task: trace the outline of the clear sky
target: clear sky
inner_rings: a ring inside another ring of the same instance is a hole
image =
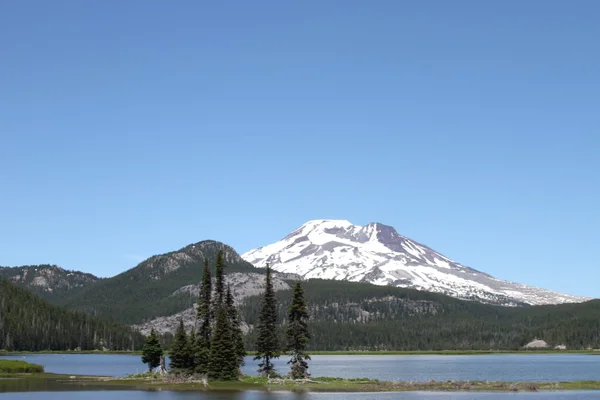
[[[0,266],[51,263],[108,277],[135,266],[141,259],[206,239],[221,240],[241,252],[277,241],[309,219],[345,219],[357,224],[380,221],[464,264],[502,278],[575,294],[600,297],[599,227],[600,223],[600,2],[595,0],[390,1],[275,1],[19,0],[0,3]]]

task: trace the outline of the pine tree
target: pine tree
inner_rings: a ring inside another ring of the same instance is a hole
[[[238,371],[237,357],[234,346],[232,346],[232,338],[231,329],[228,322],[226,307],[222,306],[218,308],[215,328],[210,347],[210,354],[208,368],[208,378],[212,380],[233,380],[237,379]]]
[[[303,379],[308,377],[308,364],[306,360],[310,360],[310,356],[306,352],[307,344],[310,338],[307,323],[309,317],[302,287],[300,282],[296,282],[294,287],[293,296],[288,316],[288,325],[286,331],[286,344],[285,351],[291,357],[288,363],[290,366],[290,375],[292,379]]]
[[[232,338],[232,345],[235,351],[238,368],[244,365],[244,357],[246,356],[246,352],[243,339],[243,333],[240,326],[240,321],[238,311],[235,306],[234,299],[229,285],[228,284],[226,295],[226,304],[228,317]]]
[[[259,364],[259,368],[258,372],[264,375],[269,376],[274,373],[274,366],[271,360],[280,356],[280,346],[277,331],[277,308],[275,294],[271,280],[271,270],[267,263],[266,272],[266,285],[264,296],[262,301],[258,327],[258,335],[256,343],[256,353],[255,360],[262,360]]]
[[[188,337],[186,353],[186,369],[191,373],[195,372],[196,366],[196,355],[197,351],[196,347],[197,343],[196,334],[195,328],[192,328]]]
[[[215,309],[224,304],[225,297],[224,276],[224,269],[225,265],[224,258],[224,254],[223,250],[219,250],[217,254],[216,260],[215,277],[215,302],[216,306]]]
[[[163,354],[162,346],[158,340],[155,330],[152,328],[150,334],[147,338],[142,351],[142,361],[144,364],[148,364],[149,370],[152,371],[160,365],[160,359]]]
[[[207,373],[209,360],[211,336],[211,324],[213,319],[212,304],[212,289],[211,276],[209,264],[206,258],[197,309],[197,321],[199,326],[199,330],[196,336],[195,351],[195,364],[194,368],[196,372],[203,373]]]
[[[170,361],[170,365],[169,365],[171,369],[180,370],[187,368],[189,358],[188,349],[189,351],[187,334],[182,320],[180,318],[180,323],[176,331],[175,336],[169,355]]]

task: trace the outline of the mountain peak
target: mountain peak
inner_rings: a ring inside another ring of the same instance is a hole
[[[257,267],[265,267],[268,262],[275,271],[298,274],[307,279],[313,278],[343,280],[406,287],[446,294],[460,298],[507,305],[530,304],[549,304],[584,301],[588,299],[548,291],[497,279],[487,274],[462,265],[428,247],[399,234],[392,226],[377,222],[372,222],[365,226],[355,225],[345,220],[322,220],[309,221],[278,242],[245,253],[241,257]]]
[[[352,223],[346,220],[321,219],[317,219],[315,220],[311,220],[303,224],[299,229],[305,228],[330,227],[334,226],[338,226],[343,227],[352,225]]]

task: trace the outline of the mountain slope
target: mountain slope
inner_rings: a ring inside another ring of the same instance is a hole
[[[66,270],[55,265],[27,265],[29,266],[11,267],[0,267],[0,278],[4,278],[19,286],[26,288],[43,298],[54,303],[59,302],[66,296],[72,295],[100,281],[101,279],[91,274],[77,271]]]
[[[334,280],[309,279],[303,282],[310,315],[311,349],[326,350],[396,349],[413,350],[458,349],[514,349],[538,337],[553,345],[564,344],[571,348],[600,347],[600,302],[546,306],[503,307],[462,300],[437,293],[392,286]],[[195,323],[194,304],[197,298],[205,257],[213,267],[217,250],[224,249],[226,262],[226,280],[231,286],[242,312],[248,348],[252,348],[260,305],[260,295],[264,289],[264,270],[247,263],[230,247],[216,241],[203,241],[169,253],[152,257],[120,275],[93,283],[79,291],[67,290],[60,301],[70,308],[132,324],[142,331],[154,327],[167,333],[182,317],[189,327]],[[294,274],[273,273],[279,300],[278,311],[282,325],[287,315],[291,293],[289,289],[291,281],[300,278]],[[76,345],[73,338],[78,328],[61,322],[72,328],[57,335],[52,326],[43,328],[51,332],[50,338],[69,338],[68,344],[61,340],[60,345],[69,348]],[[1,318],[19,315],[9,323],[24,323],[38,318],[38,314],[14,314],[15,307],[8,311],[0,308]],[[18,338],[27,338],[27,325],[21,325]],[[109,346],[96,340],[84,346]],[[56,346],[41,341],[38,349]],[[39,304],[24,300],[17,300],[17,304]],[[21,295],[7,295],[9,299],[20,299]],[[34,310],[46,307],[35,305]]]
[[[188,300],[189,307],[182,311],[172,315],[161,316],[134,326],[138,330],[147,335],[153,327],[158,333],[173,333],[178,326],[181,319],[184,321],[185,325],[188,330],[196,325],[196,302],[198,298],[200,289],[200,284],[191,284],[183,287],[174,292],[171,296],[179,296],[184,295]],[[247,298],[261,295],[265,289],[264,276],[265,275],[253,272],[246,273],[235,272],[225,275],[225,284],[230,287],[235,301],[238,305],[242,304]],[[273,273],[272,282],[275,291],[281,291],[290,290],[290,286],[287,281],[290,277],[285,274]]]
[[[244,273],[254,272],[262,275],[263,271],[244,261],[231,247],[219,242],[208,240],[187,246],[177,251],[151,257],[131,269],[111,278],[104,279],[93,285],[60,301],[67,308],[85,312],[89,314],[113,318],[128,324],[137,324],[156,317],[173,315],[192,306],[196,294],[188,290],[178,290],[184,287],[200,282],[205,258],[213,268],[218,250],[223,250],[226,264],[226,274],[237,272]]]
[[[130,328],[116,323],[88,316],[81,313],[70,311],[48,303],[27,290],[0,278],[0,349],[23,351],[58,350],[92,350],[96,349],[121,350],[132,350],[141,348],[144,339],[141,335]]]
[[[527,304],[534,305],[584,301],[589,299],[550,291],[494,278],[487,274],[457,263],[427,247],[397,233],[392,227],[377,223],[360,226],[354,225],[347,221],[325,220],[315,220],[307,223],[278,242],[244,253],[241,257],[257,267],[265,267],[268,262],[275,271],[298,274],[305,278],[329,279],[371,283],[377,285],[389,285],[441,293],[459,298],[504,305],[514,305]]]

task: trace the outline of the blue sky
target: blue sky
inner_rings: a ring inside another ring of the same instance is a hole
[[[380,221],[464,264],[506,279],[576,294],[600,297],[600,265],[595,252],[599,242],[600,100],[599,1],[290,1],[35,1],[2,2],[0,14],[0,266],[51,263],[108,277],[129,268],[144,258],[205,239],[221,240],[242,252],[274,242],[310,219],[346,219],[358,224]]]

